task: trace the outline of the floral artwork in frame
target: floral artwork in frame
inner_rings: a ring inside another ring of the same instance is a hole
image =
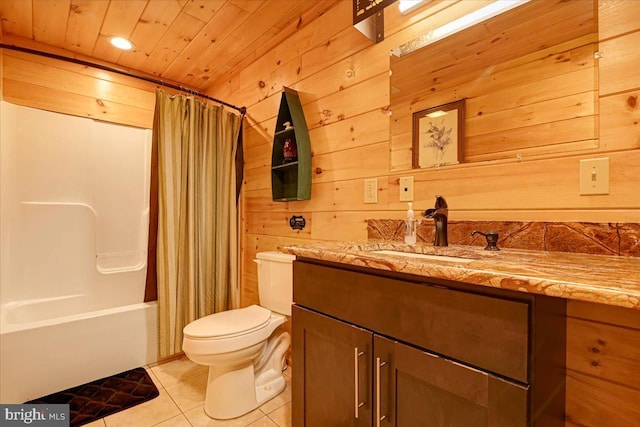
[[[464,99],[455,102],[419,111],[413,114],[413,168],[419,168],[440,167],[440,166],[460,163],[462,158],[462,144],[464,140]]]

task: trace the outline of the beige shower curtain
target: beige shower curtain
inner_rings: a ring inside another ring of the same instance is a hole
[[[164,358],[180,352],[183,337],[182,330],[188,323],[200,317],[231,308],[238,296],[238,258],[236,184],[235,157],[241,117],[219,106],[205,104],[191,96],[172,96],[161,90],[157,90],[153,135],[155,161],[153,165],[157,180],[157,214],[156,265],[159,319],[159,357]]]

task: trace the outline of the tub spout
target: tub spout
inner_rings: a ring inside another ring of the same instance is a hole
[[[447,228],[448,226],[448,206],[446,200],[441,195],[436,195],[435,208],[427,209],[423,214],[424,217],[434,219],[436,228],[435,233],[434,246],[448,246]]]

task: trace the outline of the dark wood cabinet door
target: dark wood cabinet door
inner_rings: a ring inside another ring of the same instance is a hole
[[[372,333],[368,331],[294,305],[292,312],[293,353],[292,357],[293,369],[292,390],[293,407],[292,420],[294,427],[332,427],[371,426],[372,401],[371,384]]]
[[[374,426],[395,427],[514,427],[527,426],[527,388],[500,379],[489,374],[420,350],[376,335],[374,339],[374,402],[380,402],[380,410],[374,407]]]

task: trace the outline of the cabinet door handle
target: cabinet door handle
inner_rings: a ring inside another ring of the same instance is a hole
[[[381,361],[380,357],[376,357],[376,427],[380,427],[380,422],[386,418],[385,414],[381,416],[381,368],[388,363],[384,361]]]
[[[355,418],[358,419],[359,417],[359,408],[364,406],[365,402],[360,402],[359,395],[359,357],[365,354],[359,351],[358,347],[354,347],[354,352],[354,400]]]

